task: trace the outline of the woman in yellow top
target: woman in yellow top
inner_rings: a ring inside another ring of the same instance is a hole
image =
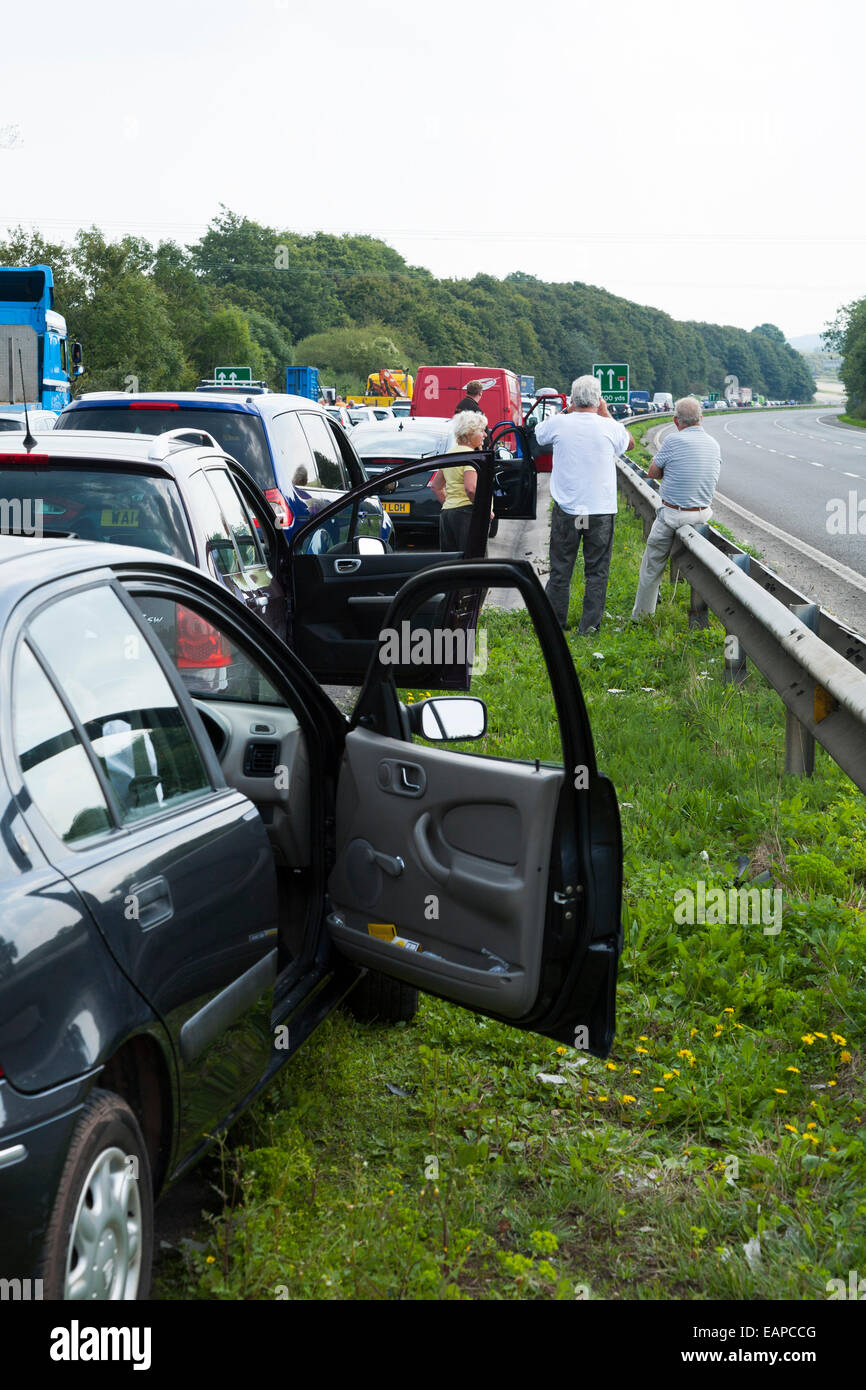
[[[442,506],[440,518],[440,550],[465,552],[477,480],[477,471],[472,465],[457,465],[436,471],[429,485]],[[488,422],[480,411],[468,410],[454,416],[454,435],[456,443],[449,453],[482,451]]]

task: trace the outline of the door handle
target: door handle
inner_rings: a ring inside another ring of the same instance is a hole
[[[377,783],[381,790],[394,794],[418,798],[425,794],[427,781],[425,771],[420,765],[389,758],[381,760],[377,769]]]
[[[130,887],[129,896],[135,900],[135,917],[142,931],[149,930],[173,917],[173,905],[169,883],[163,876]]]
[[[361,562],[360,558],[339,558],[334,561],[334,568],[336,573],[341,574],[354,572],[360,568]]]

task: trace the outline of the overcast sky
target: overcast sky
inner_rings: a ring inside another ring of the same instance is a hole
[[[862,177],[864,7],[861,0],[734,0],[711,4],[669,0],[523,1],[302,4],[295,0],[155,0],[122,6],[114,0],[47,1],[5,9],[0,87],[0,231],[21,221],[61,240],[93,222],[114,236],[130,231],[187,242],[197,238],[222,204],[261,222],[298,231],[371,232],[441,277],[524,270],[545,279],[588,282],[681,317],[752,327],[771,320],[789,336],[819,331],[840,305],[866,293],[866,180]]]

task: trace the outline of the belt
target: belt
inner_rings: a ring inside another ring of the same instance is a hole
[[[662,499],[662,505],[676,510],[691,511],[707,509],[710,504],[704,504],[694,507],[684,507],[668,502]]]

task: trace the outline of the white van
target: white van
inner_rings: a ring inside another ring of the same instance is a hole
[[[666,392],[657,392],[652,396],[653,403],[661,413],[673,412],[674,404],[673,398],[671,394]]]

